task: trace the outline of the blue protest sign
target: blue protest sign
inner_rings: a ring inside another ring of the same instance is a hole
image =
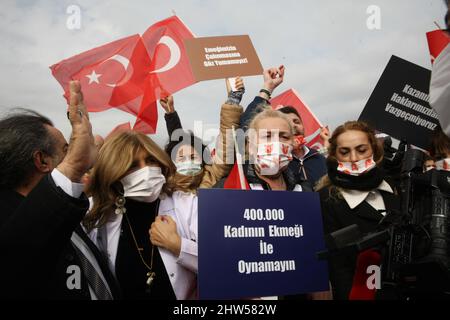
[[[200,189],[199,194],[198,254],[199,260],[198,282],[200,299],[232,299],[295,294],[329,290],[327,262],[317,260],[316,253],[325,249],[319,197],[317,193],[307,192],[255,191],[216,189]]]

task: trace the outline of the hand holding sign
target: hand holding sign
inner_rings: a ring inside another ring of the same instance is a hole
[[[235,91],[236,91],[236,87],[235,84],[236,78],[226,78],[225,81],[226,82],[227,96],[230,92]]]
[[[234,105],[239,105],[242,99],[242,97],[245,92],[245,88],[243,80],[241,77],[238,77],[230,79],[226,79],[226,83],[228,98],[226,102],[227,104]],[[234,81],[234,83],[231,82]]]
[[[236,92],[237,91],[244,91],[245,89],[244,83],[242,78],[241,77],[237,77],[235,78],[227,78],[226,81],[227,94],[229,95],[232,91]]]

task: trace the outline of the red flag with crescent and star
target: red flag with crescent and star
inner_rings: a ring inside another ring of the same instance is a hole
[[[139,47],[144,48],[140,35],[133,35],[87,51],[62,61],[50,67],[53,75],[63,88],[65,93],[64,96],[68,99],[69,85],[70,80],[79,80],[81,85],[86,106],[89,112],[100,112],[114,107],[133,114],[137,115],[141,106],[142,94],[139,90],[129,90],[130,86],[138,87],[145,77],[145,66],[149,64],[148,56],[145,55],[145,50],[140,52],[141,56],[138,56]],[[109,103],[116,87],[126,86],[130,93],[127,99],[120,104]]]
[[[87,51],[60,62],[50,67],[53,75],[64,89],[66,100],[68,96],[69,81],[74,80],[80,80],[86,105],[88,112],[99,112],[112,108],[116,108],[135,115],[137,119],[133,129],[147,133],[155,133],[158,116],[156,102],[159,98],[167,96],[195,83],[188,59],[184,47],[184,39],[188,39],[194,36],[178,17],[174,16],[154,24],[144,33],[142,37],[136,34]]]

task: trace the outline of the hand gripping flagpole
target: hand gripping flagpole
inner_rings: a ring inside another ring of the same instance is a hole
[[[243,159],[242,155],[239,150],[239,147],[237,141],[235,126],[232,126],[233,141],[234,141],[236,157],[236,161],[238,168],[239,179],[241,188],[242,189],[246,190],[246,186],[244,174],[242,165],[243,161]]]

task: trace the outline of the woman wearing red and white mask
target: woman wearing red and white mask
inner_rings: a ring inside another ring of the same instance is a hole
[[[364,122],[352,121],[340,126],[334,131],[330,140],[329,155],[327,159],[328,175],[323,178],[318,187],[320,193],[324,227],[324,232],[328,234],[356,223],[362,233],[368,233],[376,230],[380,222],[387,214],[393,215],[400,210],[400,203],[393,186],[386,181],[386,177],[380,166],[383,156],[383,148],[375,136],[375,132]],[[333,298],[338,299],[348,299],[351,291],[357,262],[357,254],[337,256],[329,260],[330,279],[333,289]]]
[[[257,114],[252,120],[249,126],[247,145],[249,149],[249,160],[243,166],[243,172],[252,190],[269,190],[292,191],[312,191],[309,183],[299,184],[295,177],[294,173],[288,169],[289,162],[292,160],[293,135],[294,131],[288,118],[283,114],[270,108]],[[222,179],[214,188],[223,188],[226,179]]]
[[[270,108],[259,113],[251,120],[247,134],[248,160],[243,166],[243,172],[251,190],[268,190],[301,192],[302,191],[312,191],[310,184],[305,181],[298,181],[293,171],[289,168],[289,164],[292,159],[292,152],[294,141],[294,135],[295,131],[289,118],[283,113],[273,110]],[[319,300],[331,300],[331,294],[329,291],[310,293],[306,295],[285,296],[281,299],[298,300],[310,299]],[[226,179],[222,179],[214,188],[223,188]]]

